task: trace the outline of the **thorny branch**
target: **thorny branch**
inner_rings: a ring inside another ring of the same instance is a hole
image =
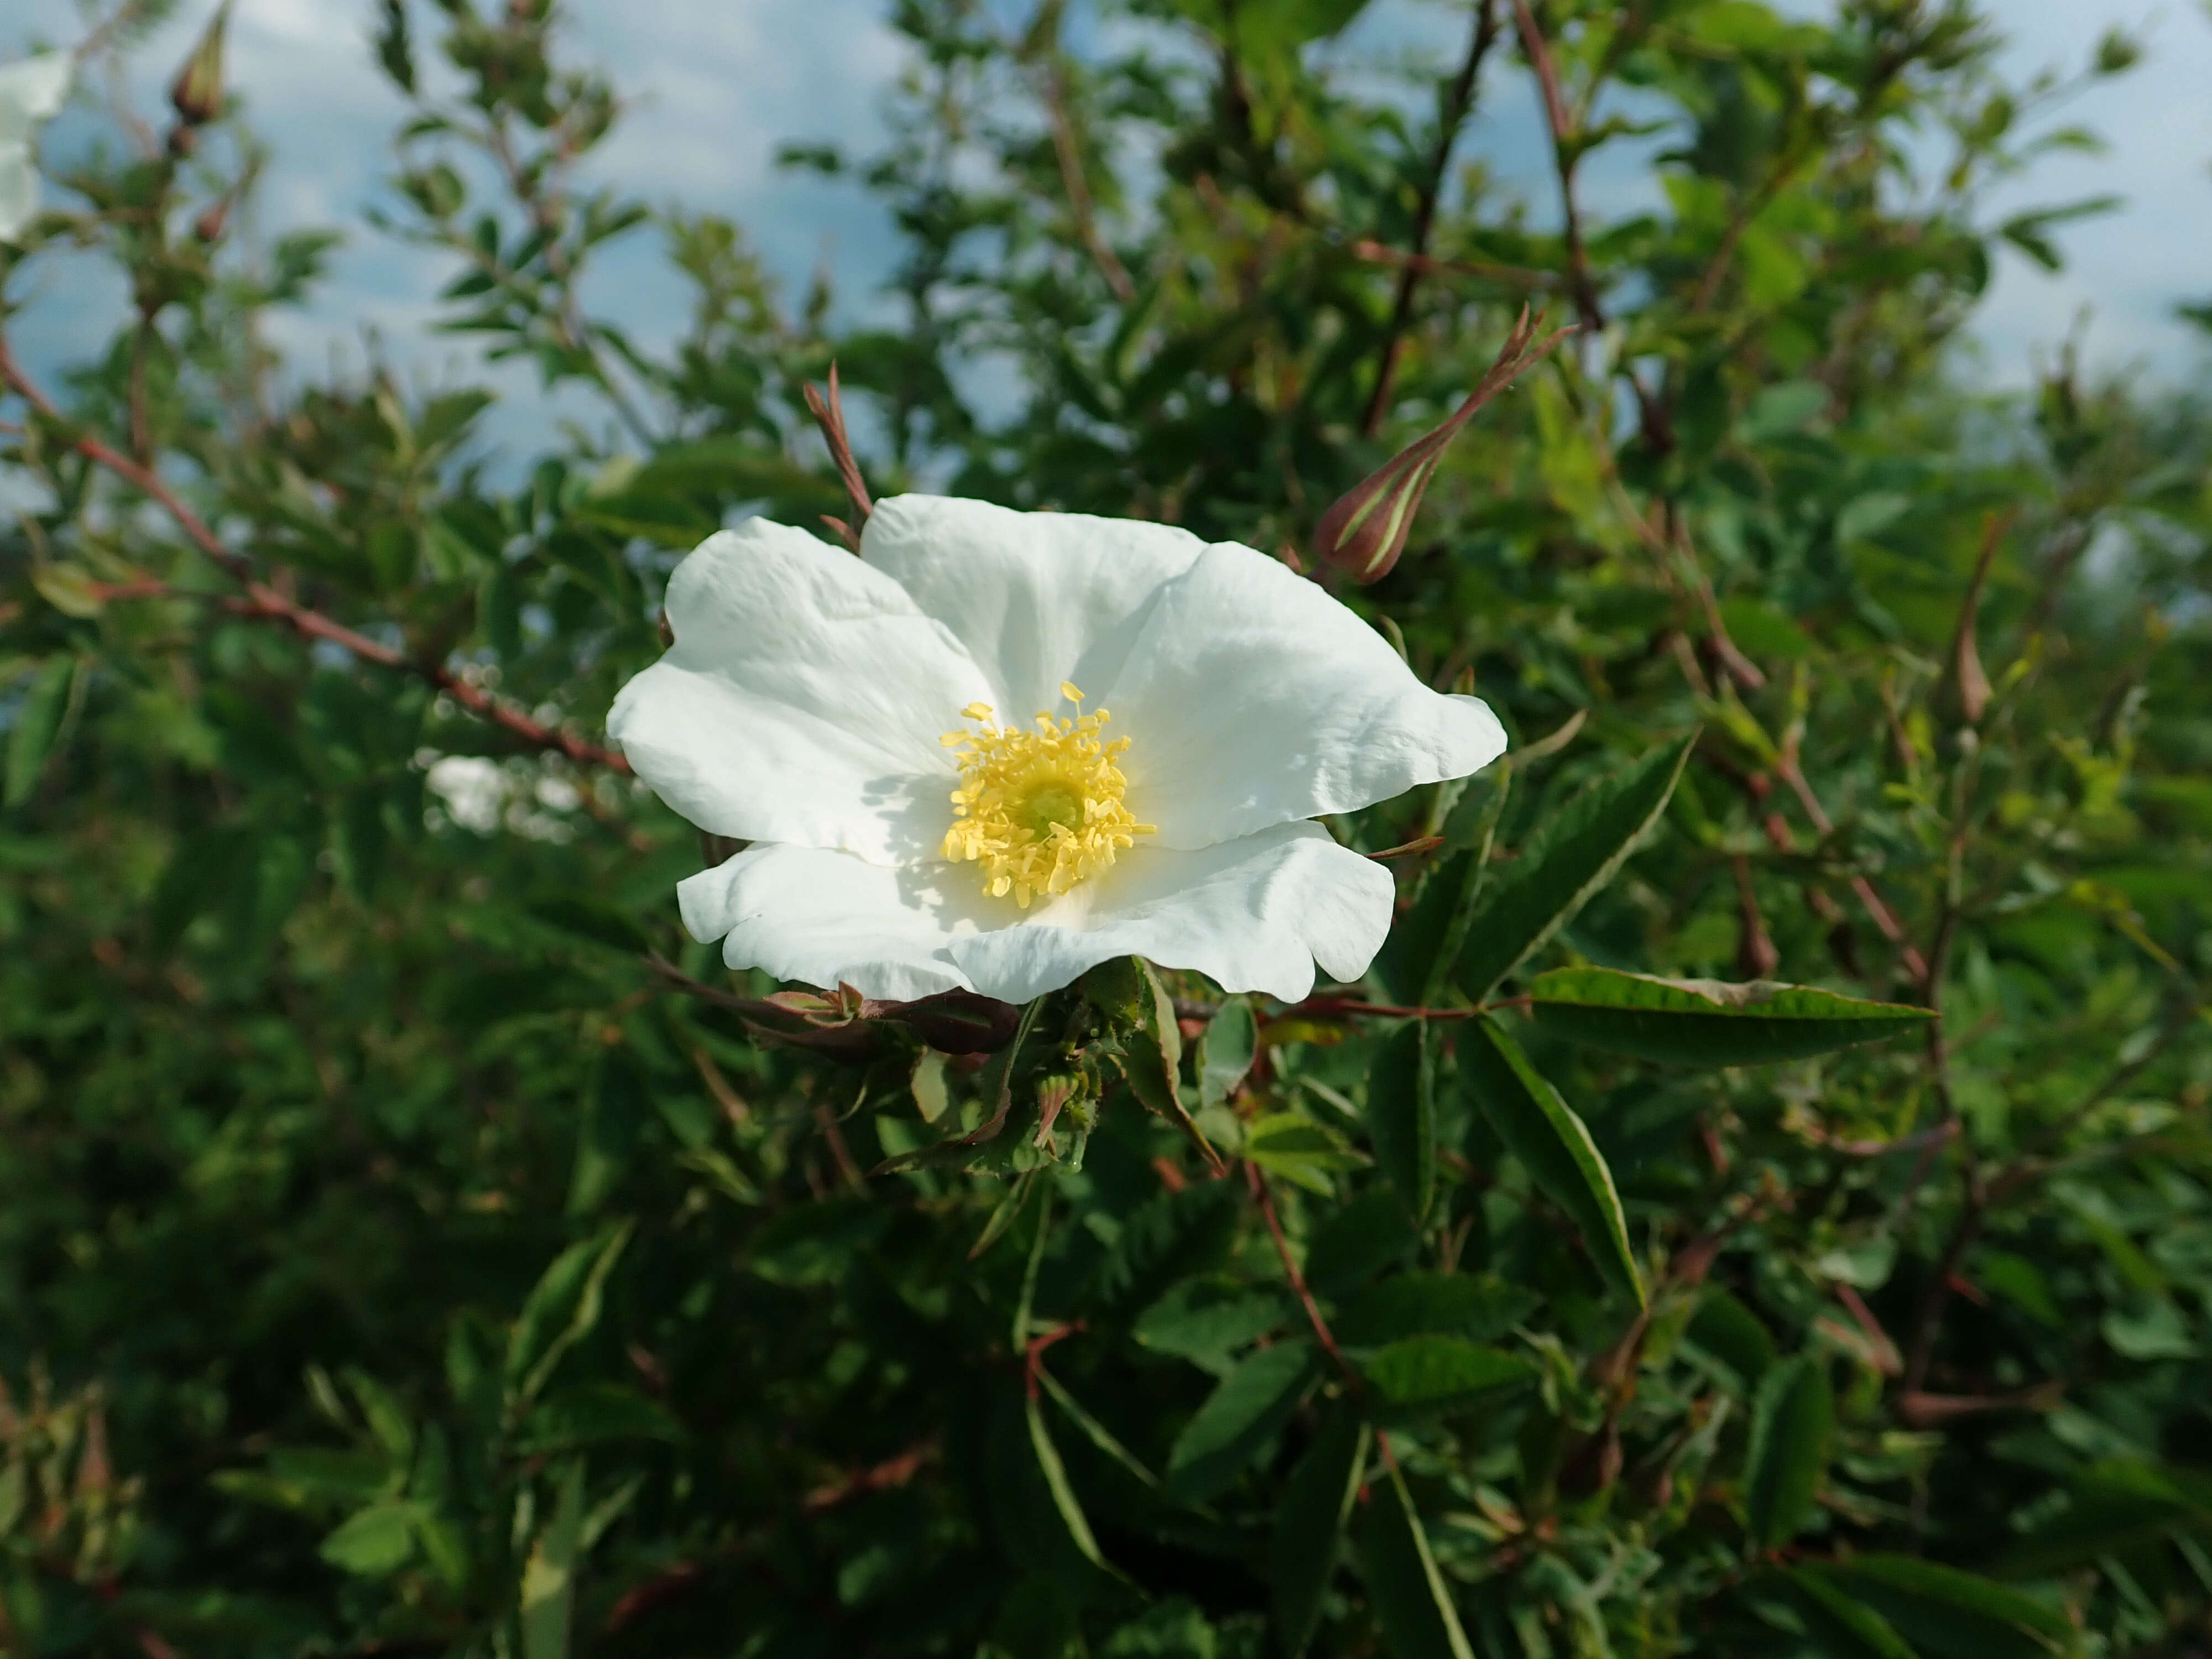
[[[1244,1166],[1249,1187],[1262,1212],[1288,1281],[1303,1306],[1317,1340],[1352,1388],[1364,1388],[1364,1379],[1343,1353],[1312,1295],[1282,1229],[1266,1178],[1257,1164],[1247,1161]]]
[[[597,380],[619,418],[637,441],[650,451],[656,441],[650,425],[605,362],[582,311],[576,284],[576,267],[560,235],[567,204],[559,185],[554,185],[550,197],[537,187],[536,172],[515,153],[503,116],[489,122],[480,137],[487,150],[493,155],[513,196],[530,216],[534,228],[545,240],[545,259],[560,290],[556,320],[562,344],[589,360]],[[562,118],[553,159],[556,169],[564,173],[574,161],[574,150]],[[482,261],[496,280],[502,280],[497,260]],[[454,243],[473,251],[473,240]]]
[[[68,438],[71,448],[159,504],[197,549],[238,583],[243,592],[223,602],[236,614],[276,622],[305,638],[332,643],[365,661],[422,679],[471,713],[505,729],[531,747],[561,753],[574,763],[627,774],[632,769],[619,753],[541,722],[468,679],[448,664],[417,660],[331,618],[258,579],[246,556],[223,543],[210,526],[149,466],[142,465],[89,432],[76,430]],[[70,432],[67,419],[15,361],[3,338],[0,340],[0,381],[20,396],[43,418]]]
[[[1471,277],[1528,290],[1556,289],[1558,278],[1551,273],[1484,261],[1440,258],[1396,250],[1370,238],[1359,238],[1335,245],[1363,262],[1385,264],[1428,276],[1447,275]]]
[[[1801,143],[1786,151],[1757,188],[1741,194],[1723,234],[1701,275],[1689,307],[1692,315],[1705,315],[1717,300],[1728,271],[1752,222],[1781,192],[1809,156],[1809,146]]]
[[[707,1583],[715,1568],[739,1559],[765,1546],[771,1529],[763,1528],[735,1540],[704,1559],[683,1559],[635,1585],[617,1600],[602,1623],[603,1632],[612,1635]],[[933,1433],[883,1462],[853,1469],[843,1477],[805,1492],[798,1504],[801,1514],[811,1520],[824,1516],[858,1498],[907,1486],[942,1457],[942,1440]]]
[[[1602,329],[1605,319],[1582,228],[1573,179],[1578,160],[1578,135],[1564,95],[1556,64],[1527,0],[1512,0],[1518,33],[1531,66],[1538,78],[1560,187],[1563,235],[1571,294],[1584,326],[1594,333]]]
[[[1441,97],[1437,136],[1417,195],[1410,258],[1401,265],[1374,387],[1362,420],[1362,431],[1370,438],[1378,431],[1389,406],[1420,283],[1428,268],[1427,253],[1453,147],[1476,95],[1481,68],[1498,33],[1497,0],[1481,0],[1467,58]]]
[[[1042,71],[1042,96],[1048,115],[1055,157],[1078,235],[1116,301],[1127,305],[1136,298],[1136,287],[1129,273],[1098,228],[1095,204],[1085,173],[1078,138],[1068,107],[1065,76],[1057,61]]]
[[[1569,288],[1586,335],[1601,334],[1606,322],[1601,298],[1587,247],[1576,190],[1576,175],[1583,147],[1578,119],[1566,101],[1556,63],[1528,0],[1512,0],[1517,31],[1529,63],[1538,79],[1553,149],[1561,206],[1562,234]],[[1671,447],[1665,416],[1633,372],[1624,375],[1638,407],[1640,428],[1648,446],[1662,451]]]
[[[1715,597],[1678,519],[1672,537],[1661,535],[1635,507],[1611,462],[1609,449],[1601,444],[1595,452],[1604,458],[1605,477],[1618,508],[1637,535],[1662,557],[1677,556],[1690,576],[1706,621],[1708,642],[1733,681],[1750,690],[1764,687],[1766,677],[1730,640]],[[1796,841],[1785,818],[1767,805],[1773,782],[1765,774],[1747,773],[1701,747],[1704,758],[1735,781],[1759,814],[1762,832],[1776,852],[1794,852]],[[1866,877],[1854,874],[1849,884],[1875,927],[1899,950],[1900,962],[1916,983],[1925,984],[1928,967],[1891,909]],[[1832,835],[1833,823],[1801,769],[1794,740],[1785,744],[1773,770],[1791,790],[1820,836]],[[1808,887],[1808,899],[1816,915],[1832,929],[1844,921],[1840,908],[1818,888]],[[1684,675],[1701,697],[1712,695],[1685,641],[1678,635]],[[1844,962],[1845,969],[1857,975],[1856,964]]]
[[[1917,983],[1925,984],[1928,975],[1927,963],[1892,909],[1864,875],[1852,875],[1848,882],[1865,912],[1885,939],[1898,948],[1899,960],[1908,976]],[[1797,799],[1814,829],[1824,839],[1833,834],[1834,825],[1802,772],[1793,744],[1785,748],[1774,769]]]

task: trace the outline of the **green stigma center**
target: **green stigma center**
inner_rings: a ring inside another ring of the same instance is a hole
[[[1078,789],[1062,781],[1054,781],[1038,784],[1020,803],[1011,810],[1008,816],[1041,841],[1049,839],[1054,826],[1064,827],[1072,833],[1082,830],[1085,822],[1084,797]]]

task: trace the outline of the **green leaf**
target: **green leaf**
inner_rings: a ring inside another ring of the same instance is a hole
[[[933,1125],[945,1114],[952,1101],[947,1074],[947,1056],[935,1049],[926,1049],[916,1058],[911,1075],[911,1091],[920,1115],[925,1123]]]
[[[1433,1199],[1437,1165],[1433,1065],[1426,1021],[1414,1020],[1402,1024],[1376,1045],[1370,1071],[1365,1115],[1377,1162],[1403,1209],[1417,1227],[1424,1224]]]
[[[1826,1468],[1834,1426],[1835,1401],[1824,1358],[1808,1354],[1769,1370],[1757,1394],[1747,1468],[1746,1498],[1750,1535],[1761,1548],[1771,1548],[1793,1538],[1811,1516],[1818,1489]]]
[[[2064,264],[2063,254],[2046,233],[2051,226],[2081,217],[2108,212],[2121,204],[2121,198],[2106,195],[2058,206],[2019,214],[1998,225],[1997,234],[2048,271],[2058,271]]]
[[[1084,993],[1108,1018],[1120,1036],[1120,1061],[1132,1091],[1146,1108],[1171,1121],[1212,1160],[1217,1158],[1182,1100],[1179,1082],[1182,1053],[1181,1036],[1170,997],[1147,962],[1132,957],[1113,959],[1091,970],[1081,981]]]
[[[1451,1335],[1423,1334],[1388,1344],[1368,1358],[1361,1366],[1387,1421],[1401,1421],[1455,1409],[1474,1400],[1530,1382],[1535,1374],[1530,1364],[1515,1356]]]
[[[1522,1164],[1540,1191],[1568,1213],[1607,1281],[1644,1302],[1644,1291],[1619,1196],[1608,1168],[1583,1124],[1549,1083],[1537,1073],[1513,1040],[1492,1018],[1471,1020],[1457,1048],[1466,1087],[1510,1152]]]
[[[1048,1183],[1038,1183],[1037,1212],[1009,1331],[1011,1346],[1017,1352],[1022,1352],[1030,1339],[1036,1285],[1051,1231],[1053,1187]],[[1030,1184],[1026,1180],[1022,1185],[1024,1191]]]
[[[1413,1272],[1395,1276],[1368,1287],[1336,1316],[1333,1328],[1340,1343],[1352,1346],[1375,1346],[1421,1335],[1451,1335],[1482,1343],[1500,1337],[1541,1304],[1535,1291],[1494,1279],[1430,1272]]]
[[[1256,1048],[1256,1023],[1249,999],[1241,996],[1227,997],[1200,1036],[1198,1060],[1200,1102],[1203,1106],[1222,1105],[1230,1100],[1251,1066]]]
[[[1823,414],[1833,398],[1829,387],[1817,381],[1797,380],[1782,381],[1765,387],[1752,400],[1739,426],[1740,434],[1748,442],[1759,442],[1800,429]]]
[[[65,615],[80,619],[88,619],[100,615],[106,605],[99,583],[93,573],[73,562],[33,562],[30,572],[32,585],[47,602]]]
[[[1411,1256],[1419,1249],[1419,1237],[1409,1225],[1394,1191],[1378,1183],[1347,1200],[1322,1221],[1313,1234],[1304,1264],[1309,1285],[1324,1297],[1340,1297]]]
[[[1754,1313],[1730,1291],[1717,1285],[1709,1285],[1701,1294],[1696,1312],[1686,1331],[1686,1336],[1733,1370],[1748,1392],[1756,1389],[1778,1357],[1773,1338]]]
[[[1490,860],[1503,808],[1510,793],[1510,757],[1497,763],[1495,778],[1470,811],[1466,802],[1447,823],[1447,845],[1457,838],[1462,844],[1443,859],[1424,880],[1410,911],[1392,927],[1375,969],[1391,1000],[1419,1006],[1434,1006],[1443,994],[1467,940],[1468,927],[1491,873]]]
[[[975,1261],[987,1252],[1012,1226],[1020,1215],[1036,1184],[1036,1170],[1031,1170],[1017,1176],[988,1218],[984,1228],[967,1253],[968,1260]]]
[[[1238,6],[1236,15],[1240,24],[1271,37],[1279,45],[1299,46],[1342,32],[1364,9],[1369,0],[1265,0],[1265,4]]]
[[[1918,1659],[1911,1649],[1881,1615],[1838,1587],[1820,1564],[1807,1564],[1789,1571],[1783,1581],[1793,1595],[1812,1632],[1824,1639],[1822,1651],[1860,1659]]]
[[[364,1371],[349,1367],[344,1376],[362,1409],[362,1418],[373,1436],[395,1467],[404,1468],[413,1458],[417,1441],[414,1424],[397,1395]]]
[[[1316,1376],[1315,1354],[1310,1344],[1285,1341],[1253,1352],[1224,1379],[1183,1429],[1171,1449],[1167,1472],[1168,1490],[1184,1501],[1205,1501],[1227,1488],[1258,1455],[1287,1421]]]
[[[1218,1376],[1232,1369],[1232,1354],[1281,1325],[1293,1310],[1284,1297],[1273,1291],[1257,1291],[1200,1279],[1181,1281],[1138,1316],[1130,1332],[1137,1343],[1148,1349],[1182,1358]]]
[[[319,1553],[324,1560],[346,1572],[362,1577],[381,1577],[397,1571],[413,1557],[416,1543],[415,1522],[420,1506],[415,1503],[393,1500],[375,1504],[356,1513],[325,1539]]]
[[[1833,530],[1838,544],[1875,539],[1911,510],[1912,501],[1909,497],[1893,491],[1875,490],[1853,497],[1838,513]]]
[[[1394,1659],[1476,1659],[1401,1476],[1395,1466],[1387,1466],[1387,1480],[1376,1487],[1359,1529],[1359,1553],[1371,1602]]]
[[[1026,1419],[1030,1443],[1053,1502],[1075,1547],[1086,1559],[1108,1572],[1121,1576],[1103,1554],[1070,1483],[1064,1465],[1046,1427],[1038,1395],[1032,1390],[1025,1400]]]
[[[1318,1623],[1322,1599],[1364,1474],[1371,1430],[1355,1411],[1340,1407],[1326,1419],[1315,1439],[1291,1474],[1278,1504],[1267,1561],[1274,1613],[1284,1650],[1295,1659],[1303,1655]]]
[[[1326,1196],[1334,1193],[1334,1174],[1363,1167],[1368,1159],[1344,1141],[1334,1130],[1299,1113],[1285,1112],[1264,1116],[1249,1126],[1243,1155],[1266,1170],[1307,1190]]]
[[[1565,1039],[1602,1050],[1665,1063],[1706,1067],[1754,1064],[1815,1054],[1923,1029],[1933,1015],[1929,1010],[1844,996],[1826,990],[1762,981],[1734,984],[1711,981],[1662,979],[1605,968],[1568,968],[1544,974],[1530,987],[1532,1013],[1540,1024]]]
[[[1082,1433],[1102,1452],[1113,1460],[1146,1487],[1157,1491],[1161,1486],[1160,1478],[1152,1471],[1066,1390],[1048,1370],[1039,1365],[1036,1375],[1045,1393],[1050,1395]]]
[[[520,1618],[522,1659],[567,1659],[583,1515],[584,1462],[580,1456],[570,1460],[560,1469],[553,1514],[538,1534],[526,1564],[520,1589]]]
[[[1363,10],[1369,0],[1246,0],[1239,5],[1223,0],[1170,0],[1174,9],[1227,40],[1233,40],[1242,55],[1264,60],[1294,52],[1297,47],[1341,31]]]
[[[1618,870],[1662,815],[1696,738],[1695,733],[1644,756],[1582,791],[1532,836],[1509,870],[1487,884],[1466,928],[1468,945],[1458,964],[1459,984],[1472,1000],[1480,1003],[1520,963],[1547,943]]]
[[[62,725],[78,665],[75,658],[60,656],[50,659],[35,672],[14,712],[9,728],[4,773],[4,792],[0,792],[0,804],[12,809],[30,799]]]
[[[603,1380],[561,1389],[549,1395],[530,1414],[520,1432],[519,1449],[532,1455],[611,1441],[635,1440],[677,1441],[682,1439],[682,1427],[666,1407],[633,1389]]]
[[[385,817],[383,793],[374,787],[362,787],[348,792],[335,805],[330,818],[331,849],[337,872],[350,894],[364,905],[371,901],[390,838]]]
[[[1148,964],[1138,957],[1115,958],[1091,969],[1081,981],[1085,994],[1105,1013],[1122,1038],[1121,1065],[1132,1090],[1147,1109],[1167,1116],[1182,1112],[1176,1090],[1182,1059],[1182,1040],[1170,998]]]
[[[775,1217],[756,1234],[747,1261],[752,1272],[769,1282],[787,1285],[824,1285],[840,1279],[890,1224],[885,1207],[856,1196],[794,1205]]]
[[[510,1398],[524,1405],[535,1398],[565,1352],[595,1328],[601,1312],[605,1282],[631,1236],[631,1223],[624,1222],[566,1249],[545,1271],[526,1299],[511,1334],[503,1370]]]
[[[651,1105],[649,1085],[635,1054],[623,1045],[603,1052],[582,1114],[568,1203],[570,1217],[587,1216],[604,1206],[634,1159]]]
[[[2200,1532],[2212,1521],[2212,1481],[2188,1472],[2133,1463],[2108,1463],[2083,1473],[2074,1480],[2068,1507],[2032,1530],[2002,1556],[1997,1566],[2008,1577],[2043,1577],[2085,1567],[2109,1555],[2123,1555],[2184,1529]]]
[[[2074,1644],[2074,1629],[2063,1613],[2039,1601],[1976,1575],[1916,1558],[1868,1553],[1833,1564],[1823,1570],[1832,1583],[1880,1613],[1923,1659],[2039,1659]]]

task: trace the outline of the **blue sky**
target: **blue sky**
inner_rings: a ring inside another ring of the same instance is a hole
[[[826,259],[854,302],[888,268],[889,228],[855,189],[777,170],[773,153],[783,141],[831,141],[865,151],[882,135],[881,100],[903,63],[899,40],[883,22],[886,0],[568,0],[581,49],[610,67],[635,106],[596,164],[599,175],[658,200],[714,209],[743,222],[793,289]],[[1995,198],[1993,208],[2112,192],[2128,198],[2124,210],[2062,233],[2069,269],[2054,277],[2008,253],[1976,327],[1986,376],[2000,384],[2021,382],[2087,312],[2087,355],[2096,367],[2178,376],[2205,367],[2202,337],[2172,316],[2177,301],[2212,297],[2212,20],[2188,0],[1995,0],[1985,8],[2008,36],[2008,67],[2017,74],[2085,63],[2101,32],[2118,22],[2143,35],[2151,48],[2142,66],[2078,98],[2062,114],[2104,135],[2107,155],[2058,156]],[[229,76],[276,151],[262,228],[352,222],[356,228],[317,305],[284,324],[282,339],[310,368],[326,356],[358,362],[363,331],[376,330],[392,356],[434,379],[462,368],[461,345],[423,332],[439,270],[359,226],[358,209],[375,194],[401,106],[370,63],[368,0],[238,0],[232,34]],[[1480,154],[1546,210],[1538,114],[1522,75],[1507,75],[1483,104],[1462,154]],[[98,338],[120,298],[63,265],[46,276],[18,335],[34,358],[58,359]],[[1356,57],[1457,50],[1464,11],[1442,0],[1377,0],[1340,49]],[[610,312],[647,338],[666,337],[680,299],[641,246],[613,264],[599,295]],[[76,0],[9,0],[0,29],[0,60],[77,33]],[[214,0],[184,0],[177,19],[138,56],[149,100],[188,47]],[[1627,162],[1594,178],[1598,209],[1625,206],[1649,183]],[[96,118],[81,109],[56,127],[56,143],[84,143]]]

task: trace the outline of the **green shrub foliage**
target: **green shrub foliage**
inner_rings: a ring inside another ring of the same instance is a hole
[[[908,53],[883,152],[786,157],[886,208],[901,252],[887,294],[781,293],[737,223],[601,189],[591,160],[622,100],[565,46],[550,0],[380,0],[373,57],[410,105],[373,223],[443,268],[436,326],[487,348],[474,379],[283,362],[282,313],[313,301],[335,235],[257,236],[252,196],[272,169],[208,52],[174,102],[70,155],[1,274],[8,316],[0,589],[0,1647],[22,1655],[1464,1659],[1997,1659],[2203,1653],[2212,1607],[2212,1063],[2200,980],[2212,970],[2212,638],[2201,580],[2212,428],[2200,404],[2086,380],[2063,351],[2021,395],[1970,392],[1953,348],[2002,258],[2056,263],[2053,228],[2096,203],[1996,217],[1988,187],[2082,137],[2048,111],[2074,82],[2003,82],[1991,23],[1960,0],[1844,0],[1818,21],[1765,0],[1460,0],[1413,19],[1448,48],[1345,44],[1360,0],[899,1]],[[658,593],[680,553],[736,514],[853,514],[803,397],[836,363],[867,486],[1160,520],[1305,560],[1324,510],[1464,398],[1527,304],[1578,331],[1481,411],[1441,459],[1396,563],[1370,587],[1319,572],[1433,684],[1479,690],[1516,738],[1492,769],[1331,823],[1397,874],[1401,918],[1370,980],[1287,1008],[1125,962],[1024,1011],[784,995],[682,935],[672,884],[723,854],[637,787],[604,744],[613,690],[659,652]],[[65,362],[26,306],[102,263],[130,297],[97,349]],[[647,340],[595,309],[617,242],[684,303]],[[87,61],[137,51],[138,4]]]

